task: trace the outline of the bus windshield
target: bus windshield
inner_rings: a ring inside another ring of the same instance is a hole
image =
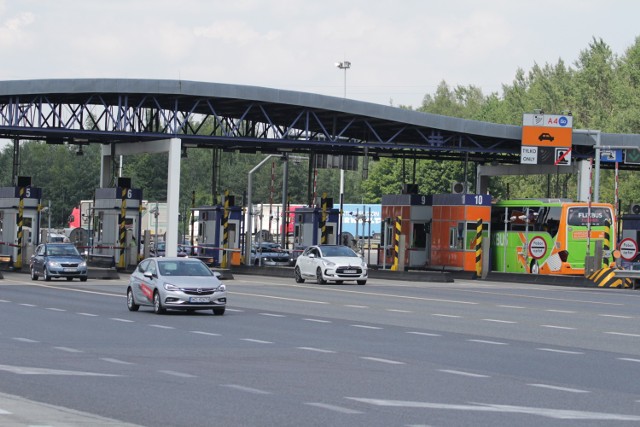
[[[592,226],[600,226],[611,225],[611,214],[609,209],[602,207],[592,207],[589,214],[589,208],[583,206],[579,207],[572,207],[568,209],[568,226],[588,226],[589,224]]]

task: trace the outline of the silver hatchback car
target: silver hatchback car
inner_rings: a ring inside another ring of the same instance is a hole
[[[211,269],[199,259],[179,257],[160,257],[158,258],[148,258],[139,263],[136,269],[131,275],[127,290],[127,306],[130,311],[137,311],[140,306],[152,306],[155,313],[162,314],[168,309],[185,310],[190,311],[211,309],[215,315],[224,315],[227,299],[225,286]]]

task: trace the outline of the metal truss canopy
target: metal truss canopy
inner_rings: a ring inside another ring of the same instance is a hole
[[[521,127],[459,119],[351,100],[306,93],[247,86],[172,80],[76,79],[72,80],[33,80],[0,82],[0,138],[45,140],[50,143],[131,143],[179,137],[185,147],[207,147],[244,152],[304,152],[395,157],[469,160],[483,162],[519,163]],[[640,135],[602,134],[603,144],[640,145]],[[593,154],[592,143],[579,136],[574,141],[574,159]]]

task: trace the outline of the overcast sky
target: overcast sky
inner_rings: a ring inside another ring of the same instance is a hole
[[[603,39],[619,57],[640,37],[640,1],[628,0],[484,0],[65,0],[0,0],[0,80],[47,78],[123,78],[176,79],[260,86],[343,97],[345,73],[334,65],[339,61],[351,61],[351,67],[346,73],[347,97],[376,103],[419,107],[425,94],[432,94],[443,79],[451,86],[473,85],[481,88],[485,94],[501,91],[502,83],[511,84],[518,68],[528,70],[535,64],[556,64],[561,57],[567,65],[573,65],[581,50],[585,50],[594,37]]]

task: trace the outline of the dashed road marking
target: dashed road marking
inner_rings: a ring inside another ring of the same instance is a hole
[[[382,358],[370,357],[362,356],[361,359],[366,360],[383,363],[397,365],[402,365],[407,364],[404,362],[387,359]]]
[[[336,353],[335,351],[326,349],[310,347],[296,347],[301,350],[317,352],[324,353]]]
[[[83,351],[78,349],[66,347],[53,347],[58,350],[67,352],[72,353],[83,353]]]
[[[606,334],[617,335],[621,336],[634,337],[640,337],[640,334],[627,333],[615,332],[610,331],[608,332],[603,332]]]
[[[257,339],[245,338],[241,339],[241,340],[254,343],[265,344],[273,344],[273,342],[269,341],[261,340]]]
[[[363,305],[362,305],[345,305],[345,307],[354,308],[365,309],[370,307]]]
[[[551,309],[547,309],[544,311],[556,313],[575,314],[577,312],[573,311],[567,310]]]
[[[569,354],[580,355],[584,354],[583,352],[571,351],[558,349],[546,348],[538,348],[535,350],[550,352],[564,354]]]
[[[408,310],[394,309],[386,309],[384,310],[388,312],[403,313],[411,313],[413,312]]]
[[[311,406],[313,406],[345,414],[362,414],[362,412],[349,408],[342,407],[334,405],[326,404],[318,402],[307,402],[304,404]]]
[[[605,317],[615,318],[626,319],[633,319],[633,316],[616,315],[606,314],[598,314],[598,316]]]
[[[556,386],[544,384],[526,384],[530,386],[560,391],[563,391],[575,393],[589,393],[589,391],[585,390]]]
[[[555,329],[568,330],[574,330],[577,328],[561,326],[554,325],[550,325],[542,324],[544,325],[539,325],[542,327]]]
[[[441,314],[435,313],[430,314],[433,316],[439,317],[456,318],[460,318],[463,316],[455,315]]]
[[[322,323],[332,323],[331,321],[323,319],[305,318],[303,320],[311,322]]]
[[[494,341],[486,340],[473,339],[469,339],[466,341],[472,342],[488,344],[499,345],[508,345],[507,343]]]
[[[162,325],[156,324],[151,324],[148,326],[161,329],[175,329],[175,327],[171,326]]]
[[[453,370],[441,369],[440,372],[453,374],[458,375],[471,377],[476,378],[489,378],[489,376],[487,375],[472,373],[463,371]]]
[[[409,331],[405,332],[408,334],[412,334],[422,336],[436,337],[440,337],[441,335],[442,334],[431,333],[415,331]]]
[[[13,339],[20,342],[27,343],[39,343],[39,341],[30,339],[28,338],[18,337],[14,337]]]
[[[45,309],[48,310],[58,312],[65,312],[68,310],[53,307],[49,307]]]
[[[282,318],[287,316],[281,314],[267,313],[259,313],[260,315],[270,317],[275,317]]]
[[[196,376],[191,374],[180,372],[168,370],[162,370],[158,371],[158,372],[178,377],[187,378],[195,378]]]
[[[237,390],[255,394],[260,394],[264,395],[271,394],[271,392],[259,389],[233,384],[224,384],[223,387],[231,388]]]
[[[221,334],[208,332],[202,331],[190,331],[191,333],[196,334],[204,335],[209,336],[221,336]]]
[[[131,323],[135,322],[133,320],[118,318],[110,318],[110,320],[118,321],[119,322]]]
[[[100,316],[96,314],[81,312],[76,313],[79,315],[90,317],[98,317]]]
[[[515,324],[518,322],[514,321],[510,321],[497,319],[482,319],[483,321],[499,323],[511,324]]]
[[[359,328],[375,330],[380,330],[384,328],[374,326],[357,324],[353,324],[349,326]]]
[[[110,363],[112,363],[126,365],[133,365],[134,363],[121,360],[112,358],[103,358],[99,359]]]

